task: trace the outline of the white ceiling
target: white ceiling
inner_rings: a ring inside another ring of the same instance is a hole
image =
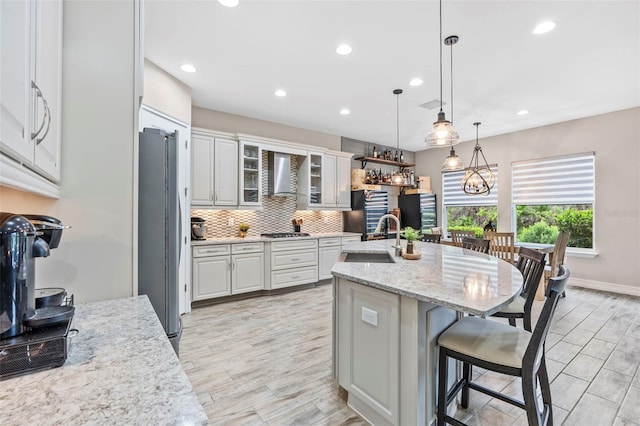
[[[405,91],[399,98],[399,146],[414,151],[424,149],[424,139],[439,111],[420,108],[420,104],[439,98],[439,57],[438,2],[433,0],[398,1],[297,1],[241,0],[238,8],[226,8],[214,0],[145,0],[145,57],[191,87],[193,104],[202,107],[391,146],[396,146],[396,96],[391,92],[398,87]],[[640,1],[601,1],[443,0],[443,37],[456,33],[461,39],[453,48],[454,123],[463,141],[476,139],[473,122],[481,121],[480,138],[628,108],[640,105]],[[443,45],[444,111],[450,120],[450,48]],[[552,32],[537,36],[532,34],[533,27],[542,20],[553,20],[558,24]],[[353,54],[344,57],[334,53],[338,44],[345,42],[353,46]],[[178,68],[185,62],[194,65],[198,71],[191,75]],[[408,81],[415,76],[424,79],[424,85],[410,88]],[[274,97],[274,90],[281,88],[289,93],[285,98]],[[352,111],[347,117],[338,113],[344,106]],[[521,108],[531,111],[527,116],[515,115]]]

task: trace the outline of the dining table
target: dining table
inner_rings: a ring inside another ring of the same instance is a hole
[[[386,240],[348,243],[331,270],[334,278],[333,353],[333,370],[339,385],[348,393],[348,405],[373,424],[429,424],[436,418],[437,338],[440,333],[464,315],[487,317],[496,312],[519,296],[523,283],[522,274],[513,264],[489,255],[449,245],[419,242],[413,243],[420,258],[395,256],[393,242]],[[453,374],[449,381],[454,382],[456,369],[452,368]],[[402,241],[404,250],[407,241]]]

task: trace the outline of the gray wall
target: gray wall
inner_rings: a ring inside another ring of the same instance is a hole
[[[640,175],[638,166],[640,158],[640,107],[616,112],[527,130],[509,134],[481,139],[480,144],[488,161],[499,165],[498,230],[511,232],[511,162],[591,151],[595,151],[596,199],[594,214],[594,243],[598,255],[592,259],[568,256],[567,263],[572,271],[572,276],[586,280],[632,287],[640,295]],[[445,148],[420,151],[416,155],[418,174],[431,175],[433,191],[438,194],[438,206],[441,213],[440,197],[442,189],[441,165],[448,152]],[[468,165],[475,141],[456,145],[456,152]]]

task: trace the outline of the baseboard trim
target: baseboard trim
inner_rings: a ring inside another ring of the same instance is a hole
[[[616,293],[640,297],[640,287],[617,284],[571,277],[569,281],[568,285],[583,288]]]

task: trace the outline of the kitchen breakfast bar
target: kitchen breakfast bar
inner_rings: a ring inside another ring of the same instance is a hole
[[[333,366],[339,385],[347,391],[349,405],[370,422],[377,425],[428,425],[435,421],[437,373],[437,336],[463,314],[485,317],[500,310],[520,293],[523,282],[522,274],[511,264],[491,256],[456,247],[429,243],[414,243],[421,256],[417,261],[395,256],[389,239],[347,244],[332,270],[334,278],[334,331]],[[449,384],[454,382],[453,374],[449,379]],[[455,367],[448,370],[455,373]]]

